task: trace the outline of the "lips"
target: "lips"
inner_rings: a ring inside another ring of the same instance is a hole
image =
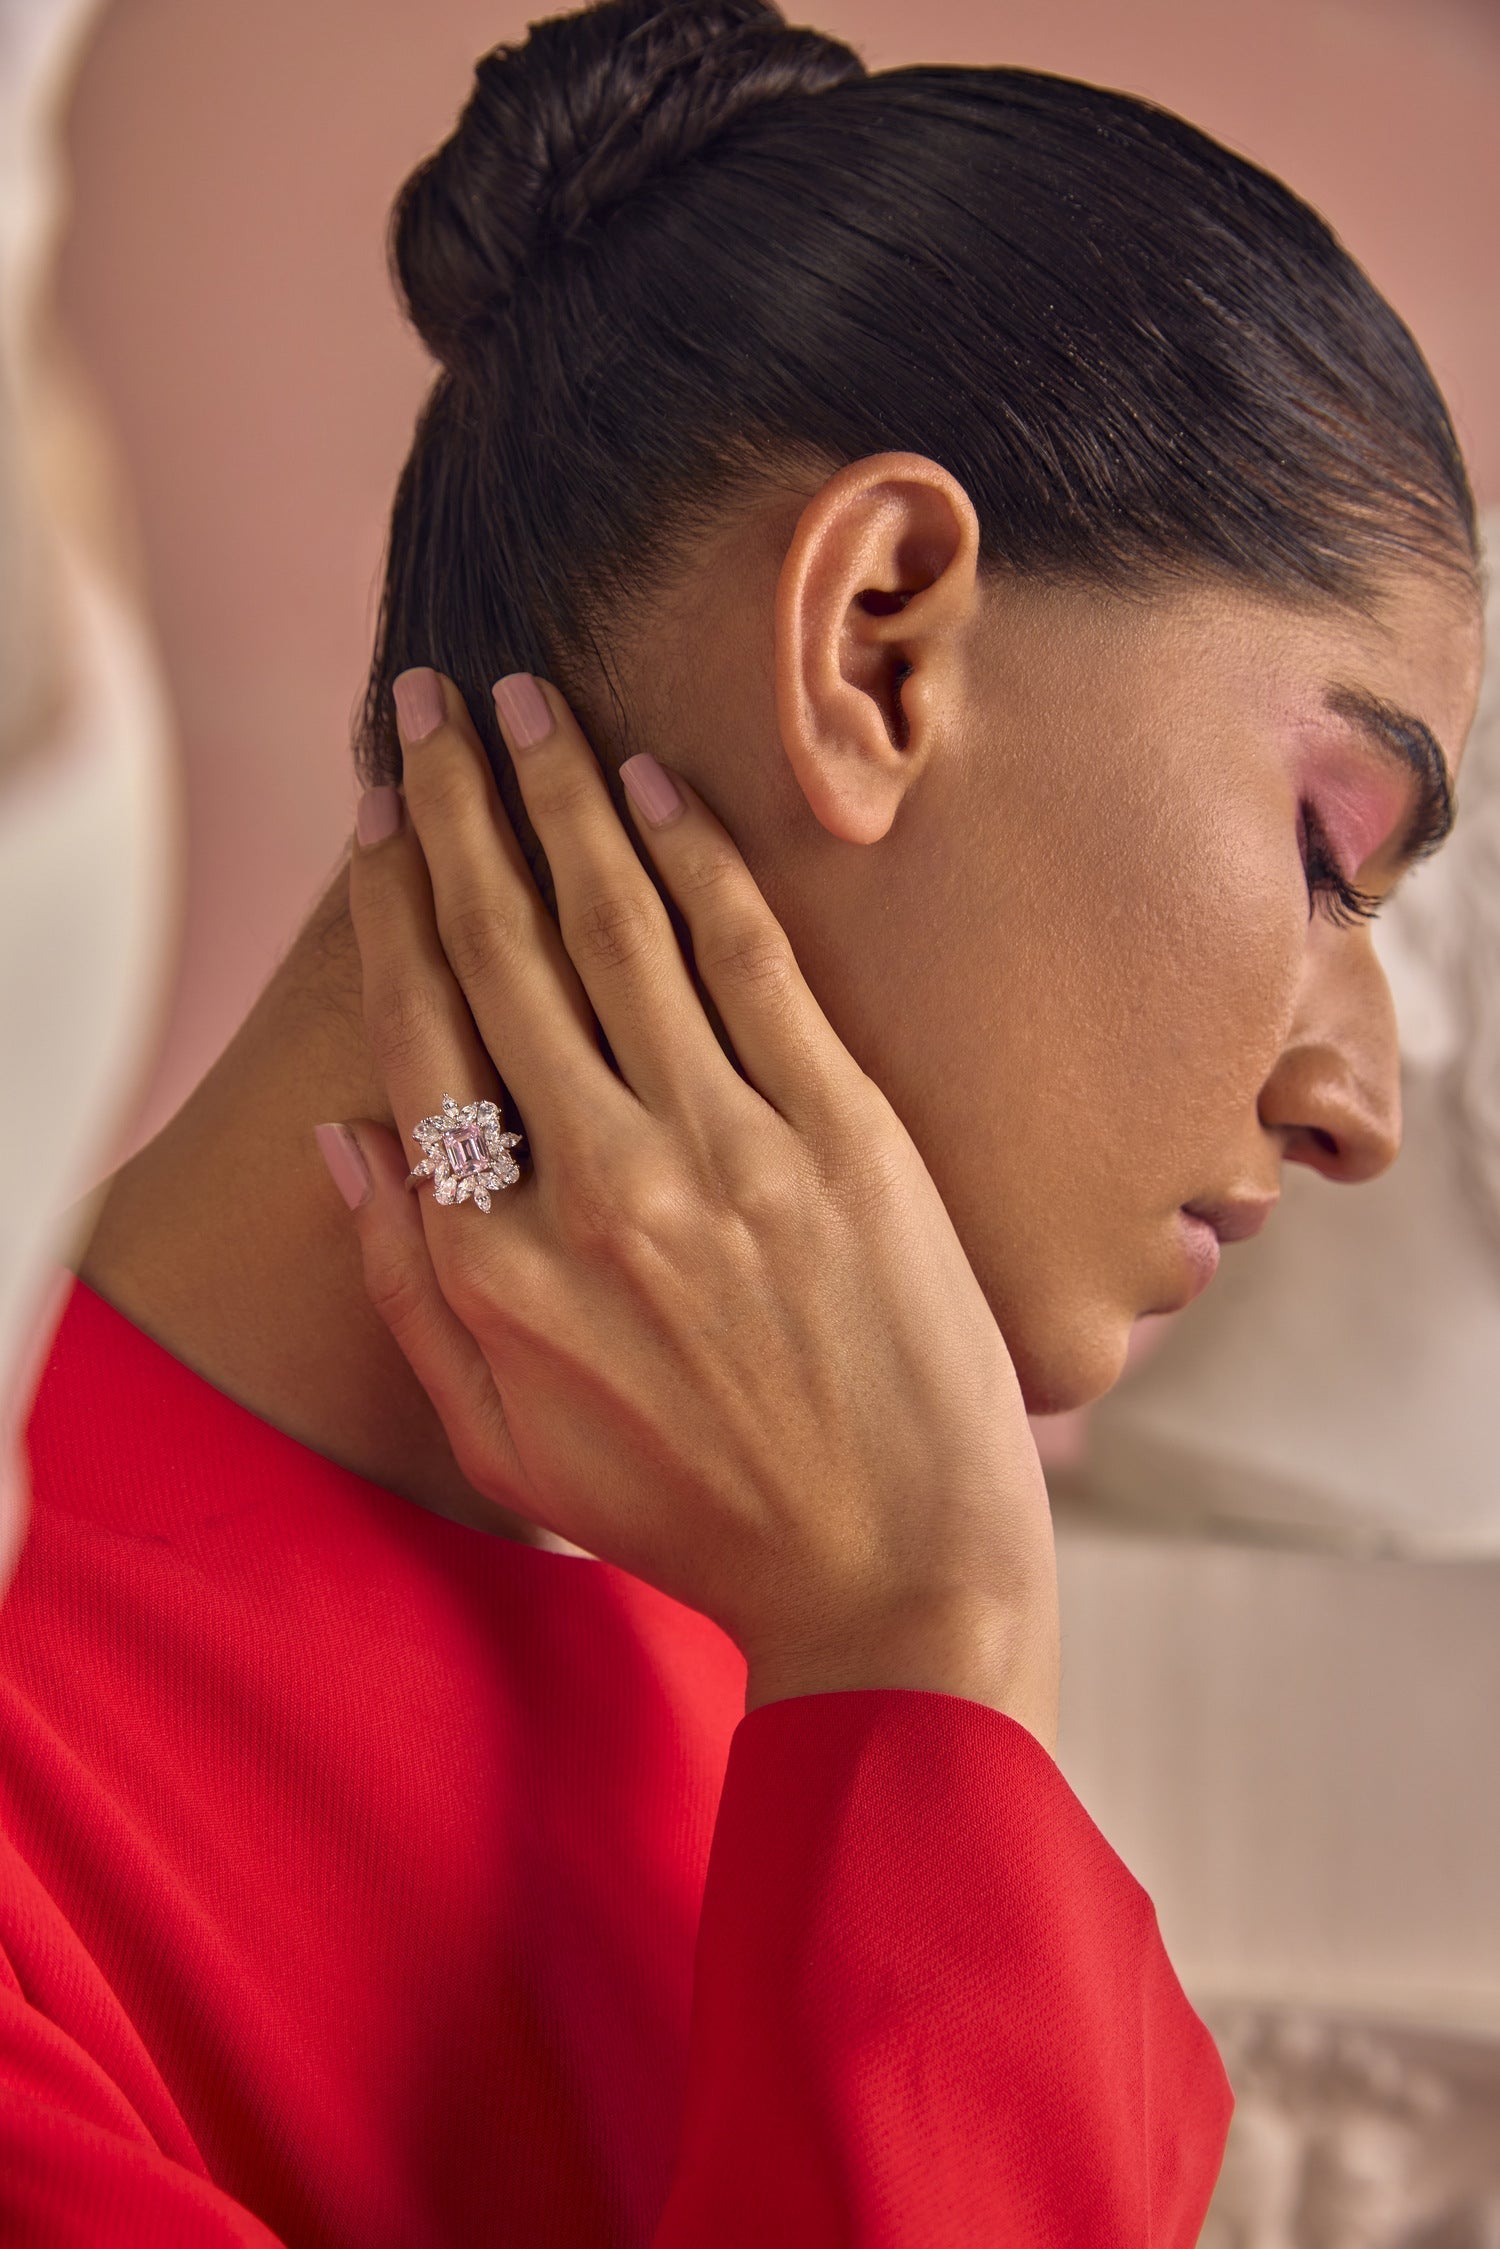
[[[1222,1245],[1247,1239],[1259,1232],[1275,1205],[1276,1197],[1264,1199],[1243,1199],[1196,1203],[1181,1208],[1178,1214],[1178,1234],[1191,1281],[1183,1303],[1190,1302],[1206,1289],[1218,1270]],[[1181,1309],[1181,1303],[1170,1308]]]
[[[1183,1206],[1184,1215],[1208,1227],[1221,1245],[1241,1241],[1257,1235],[1275,1207],[1278,1197],[1199,1203]]]
[[[1205,1219],[1183,1209],[1178,1218],[1179,1235],[1190,1277],[1190,1283],[1182,1305],[1192,1301],[1206,1289],[1216,1274],[1220,1259],[1220,1244],[1217,1234]],[[1172,1309],[1180,1309],[1181,1305],[1173,1305]]]

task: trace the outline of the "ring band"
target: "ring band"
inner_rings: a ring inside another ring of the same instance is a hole
[[[472,1200],[481,1211],[490,1211],[492,1194],[518,1183],[522,1174],[510,1151],[521,1143],[523,1135],[501,1130],[497,1104],[486,1100],[460,1107],[453,1095],[444,1095],[440,1114],[421,1119],[411,1135],[423,1148],[423,1159],[408,1173],[407,1186],[416,1187],[431,1178],[436,1202],[446,1205]]]

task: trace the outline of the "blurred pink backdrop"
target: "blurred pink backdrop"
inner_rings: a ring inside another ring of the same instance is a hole
[[[185,940],[179,979],[137,1136],[162,1122],[240,1019],[336,859],[352,813],[347,724],[362,687],[386,508],[428,370],[395,313],[382,260],[385,213],[404,172],[448,129],[479,51],[523,32],[525,10],[458,0],[261,0],[253,10],[203,6],[200,0],[119,0],[106,13],[77,90],[71,132],[77,204],[64,270],[64,310],[111,413],[136,497],[143,562],[180,729],[189,821]],[[1500,211],[1500,14],[1476,0],[926,0],[823,0],[815,20],[857,44],[872,65],[937,60],[1028,64],[1149,94],[1270,166],[1322,209],[1418,334],[1455,411],[1483,499],[1500,499],[1500,294],[1495,287],[1495,214]]]

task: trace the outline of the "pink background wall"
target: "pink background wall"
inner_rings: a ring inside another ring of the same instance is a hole
[[[85,357],[105,390],[135,487],[149,588],[180,724],[190,819],[186,948],[145,1126],[161,1121],[223,1043],[335,859],[352,813],[347,724],[362,683],[385,510],[426,375],[393,310],[382,261],[385,210],[405,171],[449,126],[478,51],[523,29],[524,9],[463,0],[260,0],[252,10],[185,0],[115,0],[83,71],[72,126],[77,212],[66,260],[65,304]],[[822,0],[815,19],[859,44],[872,64],[933,60],[1022,63],[1115,84],[1162,100],[1278,171],[1324,210],[1418,334],[1456,411],[1483,498],[1500,498],[1500,296],[1495,287],[1495,218],[1500,209],[1500,15],[1484,0],[928,0]]]

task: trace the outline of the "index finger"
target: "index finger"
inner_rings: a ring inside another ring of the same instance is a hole
[[[611,798],[599,760],[561,691],[529,674],[509,674],[492,690],[522,799],[551,871],[563,941],[627,1085],[652,1112],[704,1116],[727,1097],[743,1099],[743,1091],[715,1038],[663,900]]]
[[[656,870],[690,932],[694,967],[715,1008],[746,1076],[762,1097],[795,1127],[848,1123],[850,1100],[870,1088],[865,1074],[843,1043],[808,985],[787,936],[728,831],[690,784],[643,752],[620,768],[624,789]]]
[[[406,803],[426,867],[440,942],[487,1049],[524,1118],[535,1150],[554,1124],[620,1098],[623,1090],[600,1051],[594,1014],[558,930],[529,871],[463,698],[455,683],[425,667],[402,674],[395,684]]]

